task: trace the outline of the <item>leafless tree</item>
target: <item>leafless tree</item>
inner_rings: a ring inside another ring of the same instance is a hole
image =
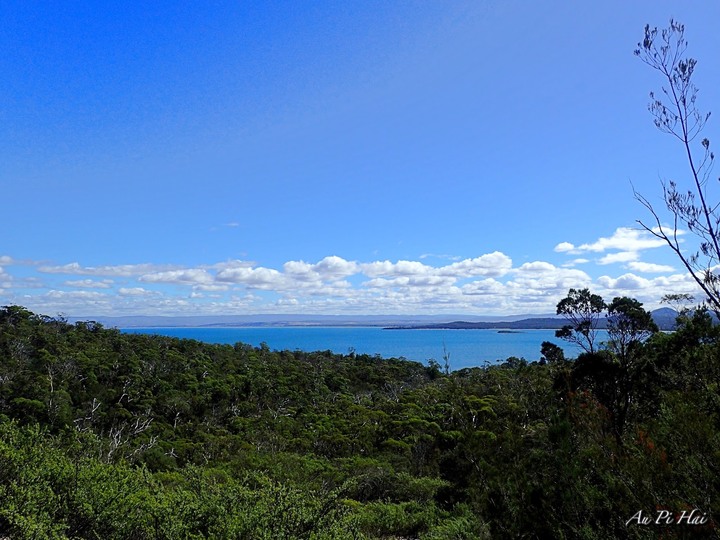
[[[698,90],[692,80],[697,60],[685,57],[687,42],[684,37],[684,25],[671,19],[669,27],[660,31],[647,25],[643,41],[639,43],[635,53],[642,61],[660,73],[664,80],[661,96],[651,91],[649,107],[656,126],[661,132],[674,136],[682,145],[689,167],[691,176],[687,185],[681,185],[673,180],[662,183],[664,202],[670,213],[671,224],[664,224],[660,215],[646,197],[634,190],[635,198],[649,210],[653,217],[654,225],[637,221],[645,230],[665,241],[674,252],[705,294],[710,308],[720,315],[720,276],[717,272],[720,262],[720,221],[719,202],[712,202],[708,187],[714,159],[708,138],[702,138],[698,147],[696,142],[711,113],[701,113],[696,106]],[[685,229],[694,235],[700,246],[689,251],[683,249],[680,236]]]

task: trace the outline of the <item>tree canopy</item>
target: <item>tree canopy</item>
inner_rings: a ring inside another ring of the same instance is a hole
[[[0,309],[0,521],[0,533],[14,538],[426,538],[646,538],[663,530],[625,524],[638,508],[699,509],[710,514],[718,511],[718,486],[713,473],[720,465],[718,417],[718,330],[698,311],[673,334],[653,333],[646,338],[643,323],[626,327],[635,341],[623,366],[619,350],[599,341],[595,350],[567,360],[549,342],[542,346],[547,362],[514,358],[496,365],[444,373],[437,362],[426,365],[397,359],[325,352],[278,351],[243,344],[215,345],[158,336],[127,334],[90,322],[70,324],[13,306]],[[612,301],[615,313],[643,322],[638,302]]]
[[[663,197],[668,214],[669,224],[644,195],[635,191],[635,197],[651,212],[653,223],[637,222],[647,231],[664,241],[672,250],[704,293],[711,308],[720,316],[720,278],[716,269],[720,262],[720,207],[716,183],[711,181],[714,154],[708,138],[699,139],[711,113],[703,113],[697,106],[698,91],[693,78],[698,60],[685,56],[688,44],[684,36],[684,25],[671,19],[668,27],[661,30],[646,25],[643,40],[638,43],[635,55],[660,74],[663,81],[662,95],[652,91],[648,108],[658,129],[678,140],[689,169],[689,181],[668,180],[662,183]],[[694,236],[691,248],[682,234],[689,231]]]

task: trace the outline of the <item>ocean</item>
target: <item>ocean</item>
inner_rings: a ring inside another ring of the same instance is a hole
[[[224,344],[246,343],[255,346],[265,343],[272,350],[332,351],[343,355],[353,351],[359,354],[379,355],[385,358],[400,357],[424,363],[433,358],[443,366],[445,351],[449,356],[450,366],[453,370],[499,363],[513,356],[531,361],[540,360],[540,349],[542,341],[550,341],[562,347],[568,357],[575,357],[579,351],[577,347],[563,342],[554,336],[554,330],[520,330],[507,333],[494,330],[412,330],[408,329],[388,330],[377,327],[285,327],[195,328],[183,327],[165,328],[142,328],[120,329],[127,333],[147,333],[182,338],[187,338],[209,343]]]

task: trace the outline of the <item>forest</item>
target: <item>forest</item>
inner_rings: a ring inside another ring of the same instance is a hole
[[[641,193],[634,194],[652,216],[644,230],[667,243],[702,292],[704,304],[691,309],[686,293],[665,296],[677,308],[675,330],[661,333],[641,302],[619,296],[608,302],[587,289],[571,289],[556,307],[567,323],[555,336],[579,346],[583,352],[570,360],[556,343],[543,342],[537,363],[514,357],[496,365],[454,370],[448,358],[422,363],[350,353],[279,351],[244,344],[216,345],[155,335],[127,334],[91,321],[71,323],[13,305],[0,308],[0,539],[74,539],[314,539],[402,540],[718,538],[720,507],[720,302],[720,206],[706,197],[713,156],[708,139],[702,139],[700,158],[694,161],[691,145],[709,117],[695,110],[696,89],[691,81],[695,60],[684,60],[683,26],[673,20],[665,31],[647,28],[635,54],[665,77],[664,97],[651,94],[650,110],[658,128],[681,141],[691,169],[690,191],[671,181],[662,185],[668,220]],[[680,236],[681,229],[695,236],[697,252]]]
[[[140,539],[207,538],[407,539],[716,537],[720,482],[720,330],[706,310],[679,310],[676,332],[659,333],[639,301],[619,298],[608,304],[586,290],[573,291],[557,306],[570,323],[557,334],[586,345],[578,359],[565,359],[559,346],[545,342],[539,363],[511,357],[502,364],[454,371],[433,360],[426,365],[400,359],[328,352],[274,351],[265,346],[217,345],[154,335],[124,334],[92,322],[69,323],[10,305],[0,309],[0,536],[16,539],[69,538]],[[607,341],[597,341],[593,325],[601,315],[609,318]]]

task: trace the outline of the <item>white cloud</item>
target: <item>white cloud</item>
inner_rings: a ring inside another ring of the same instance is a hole
[[[585,264],[590,262],[589,259],[583,258],[577,258],[563,264],[562,266],[568,268],[573,267],[580,264]]]
[[[311,296],[340,297],[344,298],[355,293],[350,283],[344,280],[342,281],[335,281],[326,285],[315,286],[304,289],[303,290],[291,288],[287,289],[289,292],[298,294],[300,293]]]
[[[628,267],[632,270],[645,273],[663,273],[676,271],[672,266],[650,263],[635,261],[628,263]]]
[[[654,236],[650,233],[644,230],[625,227],[620,227],[615,231],[611,237],[603,237],[592,243],[582,244],[576,248],[582,252],[604,252],[610,250],[615,250],[631,252],[660,247],[666,245],[664,241]]]
[[[433,275],[460,278],[479,276],[503,276],[512,269],[512,260],[506,255],[498,251],[475,258],[459,261],[446,266],[434,267],[415,261],[400,260],[396,264],[386,260],[360,264],[361,272],[369,277],[380,277]]]
[[[198,291],[213,292],[227,291],[230,287],[225,284],[198,284],[193,286],[193,289]]]
[[[471,259],[467,259],[439,268],[439,274],[442,275],[460,277],[489,276],[498,277],[506,274],[512,269],[512,260],[506,255],[497,251],[492,253],[483,255],[479,257]]]
[[[89,288],[106,289],[111,288],[112,284],[114,283],[113,280],[107,279],[99,281],[88,279],[82,280],[71,280],[64,282],[64,285],[72,287]]]
[[[360,271],[360,266],[355,262],[349,261],[337,256],[329,256],[324,258],[316,264],[310,264],[303,261],[288,261],[283,266],[284,273],[292,277],[301,281],[324,281],[340,279],[356,274]]]
[[[215,275],[218,281],[231,283],[242,284],[252,288],[271,290],[275,287],[282,288],[286,285],[286,279],[284,275],[277,270],[261,267],[252,268],[242,267],[237,268],[230,268],[222,270]]]
[[[422,260],[428,258],[445,259],[443,260],[459,261],[463,257],[444,254],[423,253],[418,258]]]
[[[12,277],[6,273],[2,267],[0,267],[0,289],[8,289],[12,287]]]
[[[130,288],[118,288],[118,294],[122,296],[130,296],[134,297],[139,296],[148,296],[157,295],[157,292],[148,290],[141,287],[134,287]]]
[[[617,278],[612,278],[608,276],[602,276],[597,280],[600,285],[608,289],[615,290],[629,291],[649,288],[652,283],[650,280],[635,275],[631,273],[627,273]]]
[[[53,316],[59,313],[66,313],[76,316],[90,316],[114,313],[117,306],[117,298],[95,291],[71,291],[51,290],[39,295],[24,295],[15,299],[20,304],[35,312]]]
[[[453,285],[456,280],[450,277],[436,276],[429,275],[427,276],[401,276],[393,278],[377,278],[364,282],[363,285],[372,288],[389,288],[400,287],[404,288],[411,287],[445,287]]]
[[[635,251],[623,251],[621,252],[611,253],[604,256],[598,260],[598,264],[605,265],[622,262],[636,261],[639,257],[639,253]]]
[[[336,256],[330,256],[324,258],[315,265],[314,266],[314,270],[324,277],[333,279],[350,276],[358,272],[359,270],[357,263],[344,260],[343,258]]]
[[[151,283],[191,284],[210,284],[213,280],[213,276],[203,269],[180,269],[146,274],[139,277],[139,281]]]
[[[492,278],[487,278],[475,281],[463,285],[461,289],[463,294],[472,296],[477,295],[497,295],[505,293],[505,285],[498,281]]]
[[[44,289],[48,287],[39,279],[33,276],[27,277],[15,277],[5,273],[0,273],[0,279],[4,280],[0,286],[7,288],[12,288],[16,290],[25,289]]]
[[[228,261],[221,262],[210,265],[204,266],[200,266],[200,268],[207,269],[221,270],[226,269],[245,268],[249,268],[255,266],[255,263],[250,261],[236,260],[230,260]]]
[[[516,273],[525,273],[540,274],[544,274],[555,271],[556,267],[550,263],[541,261],[537,261],[533,262],[525,263],[519,267],[516,271]]]
[[[70,291],[50,290],[44,295],[48,298],[55,299],[79,299],[86,300],[93,299],[91,300],[106,299],[110,297],[107,294],[93,291]]]
[[[54,273],[77,274],[84,274],[85,270],[79,263],[75,262],[60,266],[43,266],[37,269],[38,271],[46,273]]]
[[[554,251],[557,252],[578,253],[575,247],[572,243],[566,242],[561,242],[555,246]]]
[[[567,293],[568,288],[589,286],[592,281],[589,275],[579,270],[559,268],[542,260],[524,264],[510,272],[514,279],[503,282],[496,278],[489,277],[469,282],[459,287],[454,284],[456,277],[444,276],[449,282],[426,281],[422,276],[400,276],[388,278],[377,277],[362,284],[366,291],[376,293],[369,298],[376,304],[381,304],[389,312],[415,313],[432,311],[481,312],[486,314],[503,313],[552,312],[560,298]],[[368,308],[373,309],[372,304],[368,302]],[[359,293],[355,299],[361,299]]]
[[[549,263],[541,261],[525,263],[513,271],[515,278],[506,284],[517,292],[525,291],[534,295],[543,294],[557,294],[561,292],[566,292],[570,288],[581,288],[590,286],[592,279],[586,272],[577,269],[559,268]]]
[[[593,278],[589,272],[593,267],[572,268],[589,262],[587,258],[576,258],[560,267],[539,259],[513,268],[511,257],[497,251],[437,266],[417,260],[351,261],[336,255],[327,256],[314,263],[297,260],[287,261],[278,268],[263,267],[249,261],[233,260],[189,268],[153,264],[86,267],[78,263],[42,268],[46,273],[76,272],[76,277],[62,283],[63,287],[73,287],[72,292],[54,284],[51,291],[35,277],[12,278],[0,265],[0,284],[12,285],[3,298],[49,313],[60,311],[80,316],[125,313],[146,314],[231,313],[239,310],[252,313],[285,312],[323,313],[462,313],[505,314],[554,312],[557,302],[566,295],[569,288],[588,288],[608,299],[618,296],[633,296],[646,303],[657,303],[663,294],[674,292],[697,293],[697,287],[683,274],[664,275],[650,279],[631,273]],[[623,262],[629,271],[639,274],[672,272],[672,268],[638,261],[638,250],[619,250],[620,245],[644,246],[630,229],[618,229],[612,238],[581,246],[585,249],[614,246],[595,263]],[[32,279],[44,292],[19,297],[15,291],[28,287]],[[568,243],[556,245],[556,251],[568,253],[579,248]],[[148,289],[146,284],[171,285],[160,292]],[[105,278],[84,278],[89,275],[122,276],[120,280]]]
[[[59,266],[40,266],[37,271],[44,273],[59,274],[108,276],[127,277],[131,277],[149,273],[173,269],[178,267],[169,265],[136,264],[90,267],[84,267],[75,262]]]
[[[670,267],[639,262],[641,251],[666,246],[665,242],[645,230],[626,227],[618,227],[610,237],[602,237],[591,243],[585,243],[578,246],[568,242],[561,242],[554,247],[555,252],[572,254],[595,253],[606,253],[595,262],[600,265],[606,265],[618,263],[628,263],[627,268],[641,272],[668,272],[674,270]],[[564,264],[563,267],[571,267],[589,262],[586,258],[577,258]],[[679,236],[685,231],[678,231]]]
[[[661,247],[665,245],[664,241],[644,230],[625,227],[621,227],[616,229],[612,236],[600,238],[594,242],[582,244],[578,246],[568,242],[561,242],[554,247],[555,252],[572,254],[593,253],[603,253],[609,251],[617,251],[605,255],[598,260],[598,264],[603,265],[635,261],[639,260],[639,252],[643,250]],[[586,262],[587,259],[577,259],[563,265],[567,267]],[[683,231],[678,231],[678,234],[683,234]]]
[[[663,295],[675,293],[681,294],[686,293],[694,295],[698,295],[698,288],[692,277],[688,274],[675,274],[667,276],[660,276],[650,279],[641,277],[631,273],[627,273],[615,278],[608,276],[601,276],[596,281],[595,292],[608,299],[617,296],[628,296],[636,298],[643,302],[657,304]]]
[[[387,260],[383,261],[377,261],[369,263],[361,264],[361,269],[364,274],[369,277],[394,276],[403,276],[420,275],[432,273],[433,267],[424,264],[416,261],[399,260],[396,264]]]

